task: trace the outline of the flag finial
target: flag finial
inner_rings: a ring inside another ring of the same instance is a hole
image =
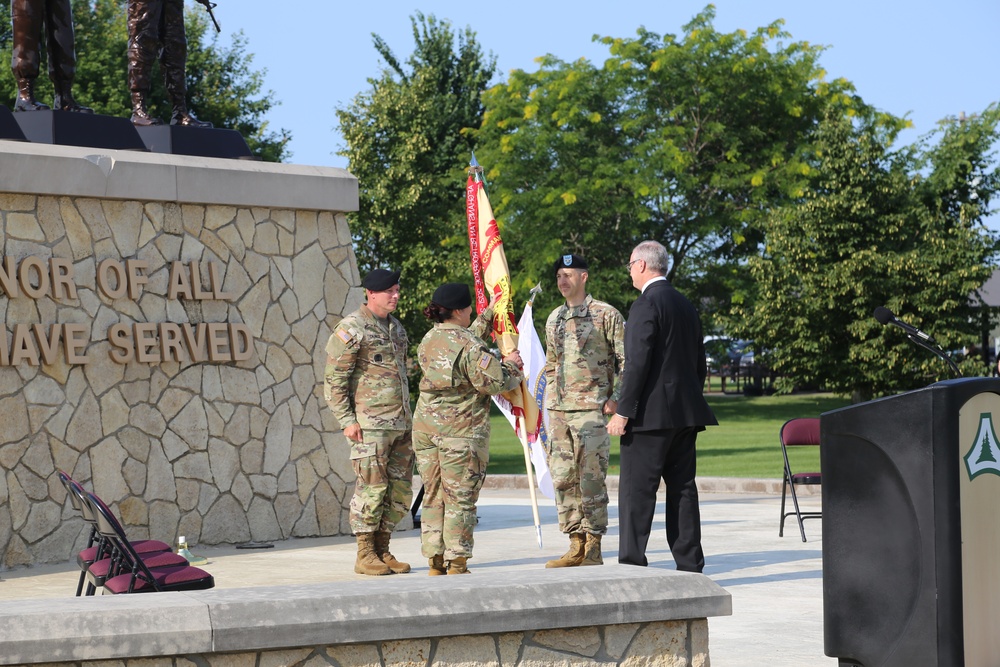
[[[475,156],[474,152],[472,152],[468,171],[469,175],[473,177],[476,182],[482,181],[483,168],[479,164]]]
[[[537,285],[529,290],[529,295],[528,306],[533,306],[533,303],[536,296],[543,291],[543,289],[540,282]]]

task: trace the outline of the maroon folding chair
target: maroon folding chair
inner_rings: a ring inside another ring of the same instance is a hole
[[[99,533],[114,543],[115,547],[122,553],[125,564],[122,568],[123,573],[107,578],[104,582],[104,590],[109,593],[116,594],[173,591],[202,590],[214,588],[214,578],[208,572],[189,565],[151,567],[145,563],[125,536],[123,529],[108,507],[92,493],[87,495],[95,514]]]
[[[102,553],[98,554],[98,559],[89,565],[84,573],[88,582],[87,594],[91,595],[109,579],[132,570],[133,565],[128,554],[119,545],[118,540],[101,536],[106,546]],[[151,569],[189,565],[185,557],[171,551],[168,544],[154,540],[126,540],[136,555],[146,567]],[[120,534],[124,536],[124,529],[111,510],[97,495],[84,492],[88,513],[97,521],[97,516],[105,514],[111,518],[120,530]]]
[[[96,517],[87,497],[87,491],[76,481],[63,471],[57,471],[58,477],[65,487],[71,503],[87,524],[92,525],[86,548],[78,552],[76,559],[81,571],[75,596],[82,596],[84,583],[90,579],[85,595],[92,596],[115,564],[112,561],[117,554],[112,543],[101,535],[98,530]],[[172,552],[170,545],[159,540],[136,540],[131,543],[136,552],[142,557]]]
[[[784,461],[779,537],[783,537],[783,530],[786,517],[796,515],[803,543],[807,541],[803,523],[804,519],[821,518],[822,511],[801,511],[795,488],[801,485],[820,485],[822,481],[821,472],[804,472],[794,473],[789,464],[788,447],[813,446],[818,447],[820,443],[820,418],[796,418],[788,421],[781,428],[779,437]],[[786,494],[789,490],[794,510],[786,512]]]

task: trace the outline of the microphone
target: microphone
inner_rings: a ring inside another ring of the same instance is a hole
[[[936,341],[929,335],[914,327],[898,319],[891,310],[882,306],[877,306],[873,314],[877,321],[883,325],[891,324],[904,330],[910,336],[916,336],[926,342],[937,345]]]

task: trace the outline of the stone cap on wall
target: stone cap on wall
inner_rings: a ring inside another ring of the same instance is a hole
[[[212,205],[347,212],[358,211],[358,180],[344,169],[244,160],[199,157],[130,151],[120,151],[0,140],[0,191],[26,194],[173,202]]]
[[[185,655],[276,648],[481,634],[703,618],[732,615],[731,595],[704,575],[648,568],[621,566],[524,572],[513,578],[508,574],[477,572],[467,576],[434,577],[412,575],[298,586],[237,588],[193,592],[0,602],[0,664],[14,664],[116,659],[160,655]]]

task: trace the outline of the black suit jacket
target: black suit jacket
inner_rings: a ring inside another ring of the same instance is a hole
[[[707,371],[701,324],[695,307],[667,281],[658,281],[649,285],[631,307],[625,329],[625,362],[622,393],[616,413],[629,418],[628,427],[634,431],[673,429],[692,426],[714,425],[718,423],[702,393]]]

